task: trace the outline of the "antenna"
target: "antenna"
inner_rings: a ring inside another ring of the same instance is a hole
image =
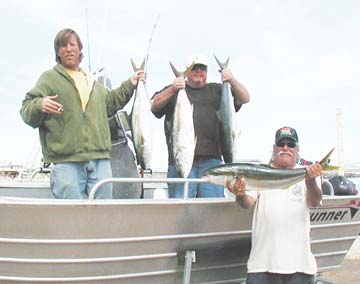
[[[149,52],[152,40],[153,35],[157,25],[160,15],[161,14],[159,14],[152,29],[151,35],[149,40],[148,47],[146,55],[145,66],[145,74],[147,74],[148,61],[149,57]]]
[[[340,167],[339,173],[340,175],[344,175],[345,164],[344,163],[344,152],[343,133],[343,113],[342,108],[337,108],[336,114],[337,132],[337,140],[338,160],[338,164]]]
[[[105,67],[104,56],[105,43],[107,35],[108,18],[109,12],[109,1],[105,1],[105,2],[103,5],[103,20],[101,24],[101,37],[99,41],[100,45],[98,50],[97,57],[96,62],[97,60],[97,68],[100,68]]]
[[[89,35],[88,22],[88,18],[87,7],[85,11],[86,13],[86,29],[87,37],[88,53],[88,66],[90,73],[91,71],[91,65],[90,46]]]

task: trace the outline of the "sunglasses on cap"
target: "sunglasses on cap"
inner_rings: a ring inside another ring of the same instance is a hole
[[[200,70],[201,71],[207,71],[207,66],[202,64],[195,64],[192,69],[192,71]]]
[[[296,142],[292,141],[283,141],[279,140],[281,141],[276,142],[276,146],[280,147],[284,147],[286,144],[288,148],[295,148],[297,144]]]

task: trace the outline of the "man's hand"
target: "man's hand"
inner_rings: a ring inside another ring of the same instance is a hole
[[[322,175],[322,168],[320,164],[319,163],[315,163],[315,164],[307,166],[306,169],[308,176],[307,178],[313,179],[317,177]]]
[[[177,77],[173,82],[172,86],[171,86],[174,93],[175,93],[180,89],[185,89],[186,85],[185,80],[183,77]]]
[[[307,192],[306,197],[308,206],[311,207],[315,207],[320,205],[322,198],[322,191],[316,181],[316,177],[322,175],[322,168],[321,166],[318,162],[314,164],[306,167],[307,174],[308,174],[305,180]]]
[[[137,71],[132,75],[130,79],[133,86],[137,86],[137,85],[139,81],[143,81],[145,84],[146,75],[144,70],[139,70]]]
[[[253,207],[255,205],[255,201],[254,197],[246,193],[246,181],[244,177],[242,176],[238,176],[231,180],[227,181],[226,185],[230,192],[232,192],[236,197],[236,202],[242,207],[246,209],[247,208]]]
[[[222,82],[229,82],[232,86],[236,81],[230,69],[223,69],[221,72],[221,76]]]
[[[244,177],[242,176],[238,176],[231,180],[228,180],[226,184],[226,186],[229,190],[231,192],[237,196],[240,197],[245,195],[246,193],[246,182]]]
[[[58,98],[58,95],[53,95],[55,96],[47,96],[42,99],[41,103],[42,107],[42,111],[46,113],[57,114],[61,114],[63,111],[63,106],[55,100]]]

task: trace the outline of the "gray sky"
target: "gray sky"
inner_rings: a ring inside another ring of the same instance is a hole
[[[181,70],[185,68],[186,58],[193,53],[203,53],[209,57],[208,81],[221,82],[213,54],[224,60],[230,55],[230,67],[237,79],[245,85],[251,96],[251,101],[236,114],[237,126],[242,133],[238,143],[238,158],[269,160],[276,128],[288,125],[296,128],[300,137],[301,155],[310,160],[318,160],[337,144],[336,112],[339,107],[343,112],[344,159],[346,163],[359,162],[360,158],[358,126],[359,122],[360,58],[360,16],[360,2],[356,0],[339,1],[335,0],[301,0],[285,1],[281,0],[255,1],[233,0],[213,1],[177,0],[157,1],[88,1],[56,0],[8,1],[0,0],[0,25],[2,39],[0,60],[3,72],[0,80],[1,116],[0,163],[30,164],[37,149],[38,132],[25,124],[19,114],[21,103],[27,91],[31,89],[43,71],[52,68],[55,63],[53,45],[54,37],[59,30],[68,27],[75,29],[80,35],[84,44],[82,67],[88,69],[90,53],[91,70],[104,66],[113,86],[117,86],[132,74],[130,57],[139,63],[145,57],[151,32],[158,15],[160,16],[151,44],[148,63],[147,86],[149,96],[173,81],[174,77],[168,63],[169,59]],[[153,118],[154,141],[153,168],[165,170],[167,165],[167,154],[163,129],[163,120]],[[89,29],[88,38],[86,26],[87,21]],[[337,154],[332,161],[337,162]]]

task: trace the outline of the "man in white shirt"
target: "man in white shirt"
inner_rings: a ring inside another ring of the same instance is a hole
[[[306,167],[308,175],[304,180],[286,189],[277,189],[258,192],[245,191],[247,181],[242,177],[238,177],[233,184],[228,183],[229,190],[235,194],[237,202],[244,208],[249,208],[255,206],[252,229],[252,245],[247,267],[247,284],[315,284],[315,275],[318,268],[310,247],[310,207],[320,206],[322,194],[319,177],[322,173],[321,165],[317,163]],[[298,137],[295,129],[288,127],[281,127],[276,133],[273,148],[273,167],[278,168],[290,169],[298,167],[297,162],[299,155]]]

